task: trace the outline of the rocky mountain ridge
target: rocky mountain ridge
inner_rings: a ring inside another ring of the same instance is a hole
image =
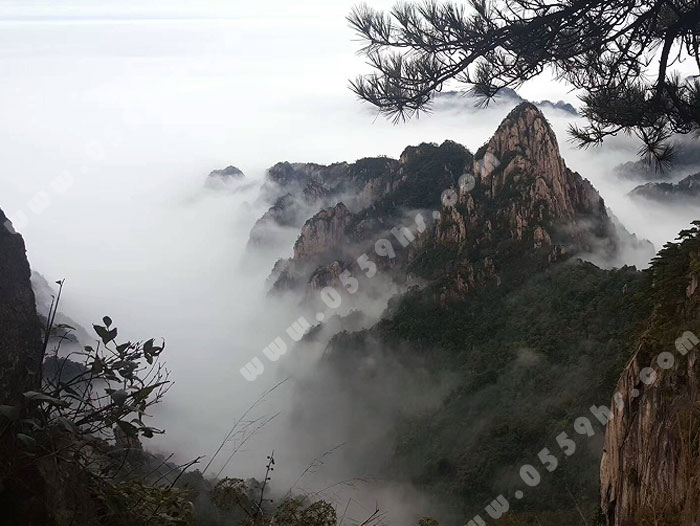
[[[351,210],[361,209],[389,190],[393,183],[392,175],[397,165],[395,160],[380,157],[360,159],[354,163],[338,163],[326,166],[313,163],[295,163],[283,162],[275,164],[267,172],[260,198],[272,204],[270,208],[255,224],[250,234],[249,249],[263,248],[275,246],[278,238],[276,231],[281,227],[290,227],[301,228],[307,220],[318,210],[335,205],[343,200]]]
[[[676,183],[662,182],[650,182],[639,186],[633,189],[629,195],[634,198],[645,198],[654,201],[672,203],[686,202],[690,203],[694,202],[697,203],[700,196],[700,173],[687,176]]]
[[[615,262],[625,242],[652,257],[653,247],[635,240],[612,220],[601,197],[589,182],[567,168],[560,154],[555,134],[539,109],[532,104],[524,103],[513,110],[500,125],[492,138],[474,155],[462,146],[448,141],[441,146],[425,144],[405,149],[398,161],[384,159],[364,160],[352,165],[340,163],[331,166],[278,164],[270,170],[269,178],[277,187],[303,193],[312,183],[329,190],[304,202],[307,206],[322,204],[323,208],[304,223],[290,259],[278,263],[272,281],[274,290],[317,287],[319,275],[330,276],[328,264],[349,268],[358,254],[375,252],[374,245],[378,239],[394,239],[393,230],[422,211],[428,221],[438,217],[423,233],[417,232],[414,223],[411,236],[419,238],[397,257],[378,259],[400,282],[414,275],[428,277],[436,254],[451,252],[448,267],[438,265],[437,271],[444,275],[453,270],[452,280],[458,294],[465,292],[465,283],[473,283],[478,274],[483,279],[498,278],[500,245],[509,240],[533,257],[543,254],[546,261],[553,262],[564,256],[596,254],[599,261]],[[251,239],[259,237],[260,222],[292,226],[300,219],[289,219],[287,213],[297,201],[288,193],[277,201],[253,229]],[[351,187],[362,190],[350,206],[334,200]],[[440,204],[446,189],[454,194],[454,202]],[[358,170],[358,164],[372,162],[372,172]]]
[[[555,102],[548,100],[542,100],[538,102],[530,101],[524,98],[511,88],[501,88],[493,99],[489,104],[504,105],[515,105],[527,102],[533,104],[540,109],[557,110],[575,116],[579,115],[576,109],[572,104],[560,100]],[[454,91],[447,91],[436,94],[436,102],[450,105],[454,105],[458,104],[464,106],[468,104],[473,108],[477,108],[481,107],[480,100],[470,94]]]
[[[648,162],[644,159],[631,161],[618,165],[615,169],[615,173],[623,179],[647,182],[665,182],[700,170],[700,143],[695,136],[677,136],[672,139],[673,157],[670,162],[661,169],[653,162]]]

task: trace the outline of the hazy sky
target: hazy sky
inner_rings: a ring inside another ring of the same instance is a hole
[[[353,1],[194,2],[172,1],[0,2],[0,207],[14,220],[21,220],[31,265],[50,280],[67,277],[64,309],[85,326],[107,314],[131,337],[165,336],[169,344],[167,355],[177,383],[164,407],[162,422],[170,431],[163,444],[187,457],[210,452],[229,424],[266,385],[242,385],[237,369],[264,345],[283,318],[284,308],[262,304],[264,281],[274,260],[261,262],[253,272],[240,270],[239,263],[251,225],[263,211],[252,188],[236,195],[203,190],[204,177],[211,171],[233,163],[258,182],[267,167],[280,160],[329,162],[382,154],[397,157],[406,145],[454,138],[474,150],[487,140],[510,107],[495,108],[481,113],[456,111],[439,113],[399,126],[390,125],[359,104],[347,87],[347,79],[365,69],[345,18]],[[687,216],[666,223],[665,212],[633,207],[623,196],[626,190],[605,177],[616,162],[635,158],[632,147],[582,153],[570,147],[563,132],[570,118],[550,114],[569,165],[593,181],[628,228],[659,243],[670,238]],[[543,78],[522,88],[526,97],[577,100],[565,87]],[[384,0],[371,2],[378,7],[392,5]]]

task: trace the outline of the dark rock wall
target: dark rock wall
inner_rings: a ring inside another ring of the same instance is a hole
[[[26,256],[23,238],[8,227],[9,223],[3,212],[0,210],[0,404],[11,404],[18,400],[23,392],[37,387],[41,360],[41,330],[36,310],[35,299],[30,282],[30,268]]]

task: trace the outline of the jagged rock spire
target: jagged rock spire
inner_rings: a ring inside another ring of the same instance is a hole
[[[474,175],[491,198],[497,198],[504,192],[521,183],[529,185],[529,199],[546,201],[548,214],[551,218],[573,220],[581,212],[604,216],[606,212],[602,199],[589,182],[567,168],[561,156],[555,133],[540,110],[531,103],[521,103],[506,117],[488,143],[475,156]]]
[[[600,247],[599,239],[606,245],[614,235],[614,228],[607,214],[603,199],[589,182],[567,168],[561,156],[554,132],[540,110],[530,103],[523,103],[516,107],[502,122],[491,139],[475,154],[473,166],[474,185],[460,186],[459,206],[444,209],[436,229],[436,238],[440,241],[483,245],[492,239],[502,240],[506,237],[531,243],[533,248],[546,248],[552,244],[559,245],[565,250],[588,251]]]

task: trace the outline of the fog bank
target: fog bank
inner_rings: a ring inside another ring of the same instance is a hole
[[[477,111],[466,98],[464,104],[436,105],[434,113],[395,127],[355,100],[346,81],[364,68],[343,18],[353,3],[306,2],[294,14],[275,1],[266,11],[229,6],[228,18],[210,18],[205,3],[202,12],[178,11],[166,20],[117,11],[106,19],[73,19],[70,14],[45,20],[41,10],[0,12],[0,115],[4,124],[0,129],[0,206],[24,234],[31,265],[51,282],[66,277],[62,311],[85,326],[109,314],[126,338],[166,337],[166,357],[176,384],[154,420],[168,432],[152,441],[152,447],[175,452],[181,460],[212,453],[237,419],[266,390],[291,373],[284,363],[250,384],[237,371],[295,319],[296,304],[266,299],[265,281],[276,258],[290,256],[295,232],[289,232],[289,245],[243,262],[250,229],[269,205],[257,199],[266,168],[281,160],[326,163],[379,155],[398,157],[406,145],[452,139],[474,151],[488,139],[512,107],[504,104]],[[569,142],[565,131],[573,116],[557,111],[545,113],[555,128],[566,164],[592,181],[626,229],[653,242],[657,249],[699,215],[700,210],[635,202],[625,196],[637,183],[616,179],[613,166],[635,158],[638,145],[623,137],[609,142],[601,149],[581,151]],[[281,414],[238,451],[224,473],[260,477],[268,450],[286,451],[280,432],[289,424],[291,379],[255,408],[254,418]],[[306,446],[303,458],[279,462],[280,484],[294,480],[303,464],[333,447],[341,435]],[[247,183],[229,188],[205,188],[206,174],[231,163],[244,170]],[[539,81],[524,87],[523,96],[577,102],[559,83]],[[223,451],[226,458],[242,441],[239,435]],[[325,482],[339,477],[340,470],[319,478]]]

